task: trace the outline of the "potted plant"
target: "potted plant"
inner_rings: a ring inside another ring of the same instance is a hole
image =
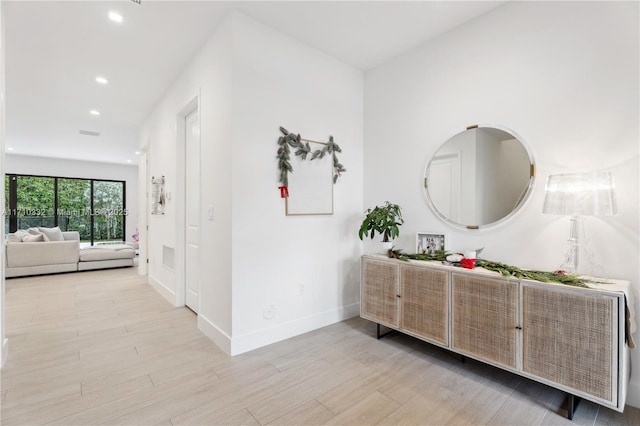
[[[386,201],[383,206],[377,206],[372,209],[370,208],[365,211],[365,217],[359,230],[359,236],[361,240],[370,233],[370,237],[373,239],[376,233],[382,235],[382,240],[387,250],[392,248],[392,240],[399,235],[399,226],[404,223],[399,205]]]

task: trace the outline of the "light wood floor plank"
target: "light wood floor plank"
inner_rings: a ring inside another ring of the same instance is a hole
[[[246,407],[256,404],[266,399],[275,391],[282,389],[288,389],[303,382],[307,379],[331,368],[329,364],[322,360],[309,360],[309,362],[268,377],[260,381],[255,381],[249,386],[237,386],[232,389],[221,387],[222,392],[203,403],[190,409],[171,419],[175,424],[208,424],[216,419],[223,420],[226,416],[231,415]],[[242,379],[243,375],[238,376]],[[229,380],[230,378],[221,380]]]
[[[324,424],[335,416],[331,411],[316,400],[312,400],[294,409],[268,424],[273,426],[298,425],[302,425],[315,426]]]
[[[375,391],[365,398],[338,415],[328,420],[325,424],[332,425],[361,425],[376,424],[399,408],[400,404],[387,397],[379,392]]]
[[[640,410],[629,406],[622,414],[583,400],[572,422],[567,421],[562,392],[473,360],[463,362],[453,353],[399,333],[375,340],[375,324],[356,318],[230,358],[197,330],[195,315],[187,309],[173,307],[130,268],[121,269],[14,279],[6,281],[6,332],[10,340],[9,358],[1,374],[1,425],[204,425],[307,425],[330,424],[359,425],[458,425],[462,424],[611,425],[640,425]]]
[[[446,424],[443,422],[439,422],[438,413],[435,411],[439,405],[438,401],[419,395],[415,395],[396,410],[376,424],[383,426],[404,425],[427,425]]]

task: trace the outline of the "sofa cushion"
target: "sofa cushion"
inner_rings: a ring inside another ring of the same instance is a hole
[[[45,243],[39,242],[26,242],[18,244],[6,244],[6,266],[10,268],[16,268],[46,265],[71,264],[77,265],[79,257],[79,241],[63,241],[61,242],[49,242]],[[21,274],[25,275],[27,271]]]
[[[40,233],[35,235],[31,234],[27,234],[23,235],[22,240],[24,242],[42,242],[49,241],[46,238],[45,234]]]
[[[120,244],[100,245],[84,248],[80,251],[80,261],[96,261],[120,259],[133,259],[135,256],[135,250],[128,246]]]
[[[47,237],[49,241],[63,241],[65,240],[63,236],[62,232],[59,227],[50,228],[40,227],[37,229]]]

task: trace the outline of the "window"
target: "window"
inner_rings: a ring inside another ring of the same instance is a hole
[[[5,180],[6,213],[5,232],[14,232],[19,229],[26,229],[30,227],[49,227],[58,226],[64,231],[78,231],[82,242],[125,241],[126,206],[125,195],[126,182],[121,181],[16,175],[6,175]]]
[[[51,227],[55,226],[54,212],[55,210],[55,179],[44,177],[25,177],[19,176],[15,181],[19,182],[17,194],[17,229],[27,229],[33,227]]]
[[[91,215],[89,214],[91,209],[91,180],[58,178],[58,204],[56,210],[58,222],[57,223],[63,231],[79,231],[81,241],[91,241]]]
[[[124,230],[124,216],[123,212],[124,186],[124,182],[94,181],[93,188],[93,200],[94,220],[93,227],[95,241],[106,241],[123,240]]]

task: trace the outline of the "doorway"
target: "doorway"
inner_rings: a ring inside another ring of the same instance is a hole
[[[441,214],[455,221],[459,221],[459,216],[460,200],[459,196],[460,192],[460,158],[458,153],[439,156],[434,158],[430,165],[428,178],[429,186],[429,195],[433,204]]]

